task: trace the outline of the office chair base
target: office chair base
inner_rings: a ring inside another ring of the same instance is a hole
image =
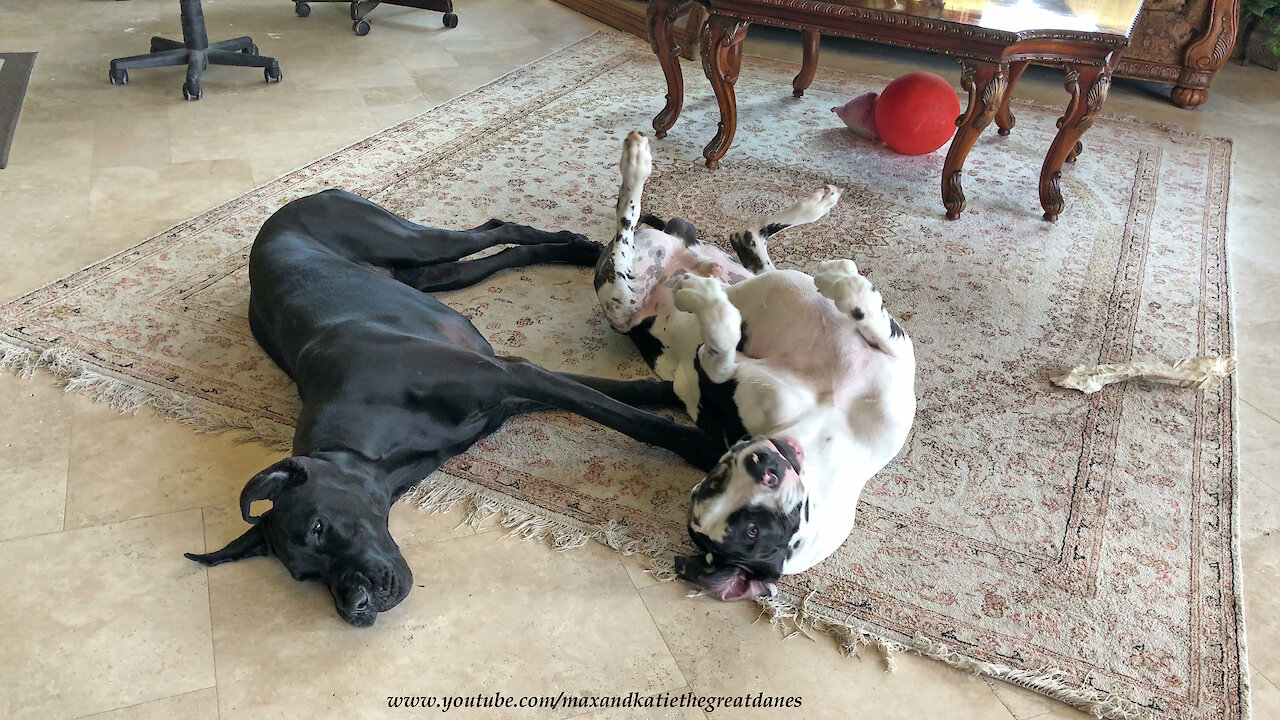
[[[114,59],[110,62],[109,79],[112,85],[128,85],[128,70],[183,65],[187,66],[186,80],[182,88],[183,97],[188,100],[198,100],[202,95],[200,84],[201,76],[208,65],[224,65],[262,68],[267,83],[281,82],[282,74],[277,58],[260,56],[258,48],[251,38],[246,36],[208,44],[202,13],[198,0],[181,0],[183,42],[160,37],[151,38],[149,54]]]
[[[370,32],[371,25],[367,18],[368,13],[380,4],[396,5],[421,9],[431,10],[444,13],[442,20],[444,26],[451,29],[457,27],[460,18],[453,12],[452,0],[357,0],[353,2],[349,0],[293,0],[295,4],[295,12],[298,17],[307,18],[311,13],[310,2],[349,2],[349,14],[353,23],[352,28],[355,35],[364,36]]]

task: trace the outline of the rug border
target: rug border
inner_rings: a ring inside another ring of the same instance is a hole
[[[954,668],[1018,685],[1100,717],[1135,719],[1147,716],[1122,697],[1067,683],[1067,674],[1059,669],[1022,670],[1006,665],[985,662],[922,636],[908,637],[871,623],[855,623],[825,616],[823,611],[807,607],[808,598],[784,594],[756,601],[771,623],[793,634],[816,630],[834,638],[845,655],[856,656],[860,645],[873,645],[881,652],[889,670],[894,669],[893,653],[906,650],[946,663]],[[290,450],[293,429],[268,421],[258,420],[213,403],[160,390],[134,377],[128,382],[75,356],[68,348],[52,347],[42,351],[0,334],[0,367],[29,378],[41,366],[51,372],[67,392],[84,392],[125,412],[137,412],[144,406],[205,432],[239,431],[238,441],[260,441],[275,449]],[[648,557],[655,580],[675,581],[671,558],[674,551],[665,541],[633,537],[621,523],[586,524],[490,490],[442,471],[435,479],[423,479],[401,499],[431,512],[446,512],[463,505],[469,506],[463,522],[476,526],[494,516],[519,540],[547,540],[555,551],[570,550],[595,540],[626,556],[640,554]],[[598,31],[531,61],[475,89],[463,93],[259,185],[231,199],[118,252],[7,301],[1,307],[18,304],[26,298],[130,252],[198,218],[238,202],[298,172],[331,160],[360,144],[396,130],[451,103],[479,93],[535,65],[604,36],[629,37],[620,33]],[[1234,599],[1239,667],[1240,720],[1251,719],[1249,672],[1243,608],[1244,598],[1240,549],[1239,432],[1233,432],[1232,542]],[[1175,126],[1143,122],[1134,117],[1102,116],[1105,120],[1137,125],[1225,146],[1230,161],[1224,171],[1222,234],[1216,242],[1229,252],[1226,221],[1234,161],[1233,141],[1184,131]],[[1226,309],[1230,324],[1229,347],[1236,347],[1235,306],[1227,292]],[[1232,430],[1238,430],[1238,379],[1231,376]],[[764,57],[757,60],[788,67],[798,64]],[[880,78],[874,75],[834,71],[840,75]],[[1030,101],[1016,101],[1026,106],[1047,107]],[[1229,279],[1229,262],[1223,265]]]

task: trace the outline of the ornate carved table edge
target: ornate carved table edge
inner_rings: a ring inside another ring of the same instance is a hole
[[[958,130],[948,150],[942,180],[942,198],[948,219],[957,219],[965,207],[962,179],[964,161],[982,131],[995,119],[1002,135],[1008,135],[1015,123],[1007,101],[1019,76],[1031,61],[1064,66],[1071,99],[1043,165],[1038,189],[1046,221],[1056,221],[1064,207],[1059,184],[1063,162],[1073,162],[1083,149],[1079,137],[1091,125],[1105,99],[1121,52],[1128,46],[1129,36],[1105,32],[1045,29],[1014,31],[995,30],[957,22],[812,0],[696,0],[707,7],[709,15],[702,27],[701,51],[704,70],[716,96],[721,114],[716,135],[703,150],[707,167],[714,170],[731,145],[737,126],[735,85],[741,66],[743,40],[751,23],[801,30],[805,38],[805,63],[793,84],[797,97],[807,87],[817,56],[816,35],[825,34],[852,37],[956,56],[965,65],[961,84],[969,93],[969,105],[956,122]],[[659,137],[663,137],[679,113],[683,97],[683,81],[669,41],[662,36],[664,23],[667,29],[681,7],[695,0],[650,0],[651,41],[661,63],[667,55],[675,71],[667,73],[668,86],[667,105],[653,121]]]

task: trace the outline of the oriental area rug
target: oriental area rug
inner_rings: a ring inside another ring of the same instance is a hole
[[[1231,144],[1117,119],[1099,119],[1061,180],[1068,207],[1055,225],[1040,220],[1037,175],[1060,112],[1022,105],[1011,137],[982,137],[966,164],[969,210],[956,222],[945,221],[938,191],[942,154],[905,158],[850,134],[828,110],[860,92],[882,88],[884,79],[825,72],[801,100],[789,96],[793,65],[751,58],[738,84],[740,126],[734,145],[716,172],[703,167],[700,148],[714,135],[719,112],[695,65],[685,66],[690,89],[684,113],[667,139],[651,141],[655,158],[645,211],[690,219],[704,237],[718,238],[828,182],[845,190],[829,218],[770,240],[778,265],[812,271],[822,259],[850,257],[871,277],[914,340],[919,364],[917,420],[905,450],[865,487],[854,532],[838,552],[809,572],[783,579],[780,596],[764,604],[774,620],[832,633],[850,652],[863,643],[908,650],[1042,692],[1101,716],[1171,720],[1239,720],[1249,713],[1237,532],[1235,385],[1203,390],[1128,382],[1089,395],[1052,386],[1049,376],[1076,365],[1233,353],[1225,237]],[[286,445],[299,404],[293,386],[253,342],[246,320],[248,251],[262,221],[291,199],[328,188],[351,190],[419,223],[452,228],[474,227],[493,217],[610,240],[622,138],[632,129],[647,129],[666,92],[661,72],[647,46],[607,32],[590,38],[258,189],[0,308],[0,342],[5,364],[23,370],[46,366],[75,389],[128,409],[150,405],[182,421]],[[562,549],[594,540],[651,556],[660,572],[686,544],[685,503],[698,474],[671,456],[565,413],[519,417],[426,480],[408,498],[429,509],[467,504],[474,519],[495,513],[521,537],[545,537]],[[547,265],[508,272],[440,298],[468,316],[502,354],[521,355],[554,369],[624,378],[649,375],[629,340],[612,332],[597,307],[590,270]]]

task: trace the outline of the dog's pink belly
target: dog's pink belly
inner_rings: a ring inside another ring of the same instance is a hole
[[[729,284],[734,284],[753,276],[732,257],[717,246],[709,244],[700,244],[690,248],[684,246],[683,241],[663,234],[664,238],[673,241],[667,243],[666,252],[661,254],[662,262],[660,269],[654,270],[652,263],[659,253],[647,253],[635,272],[640,277],[652,277],[652,282],[638,316],[644,318],[668,315],[676,311],[674,304],[674,292],[681,277],[689,273],[710,277],[719,277]]]

